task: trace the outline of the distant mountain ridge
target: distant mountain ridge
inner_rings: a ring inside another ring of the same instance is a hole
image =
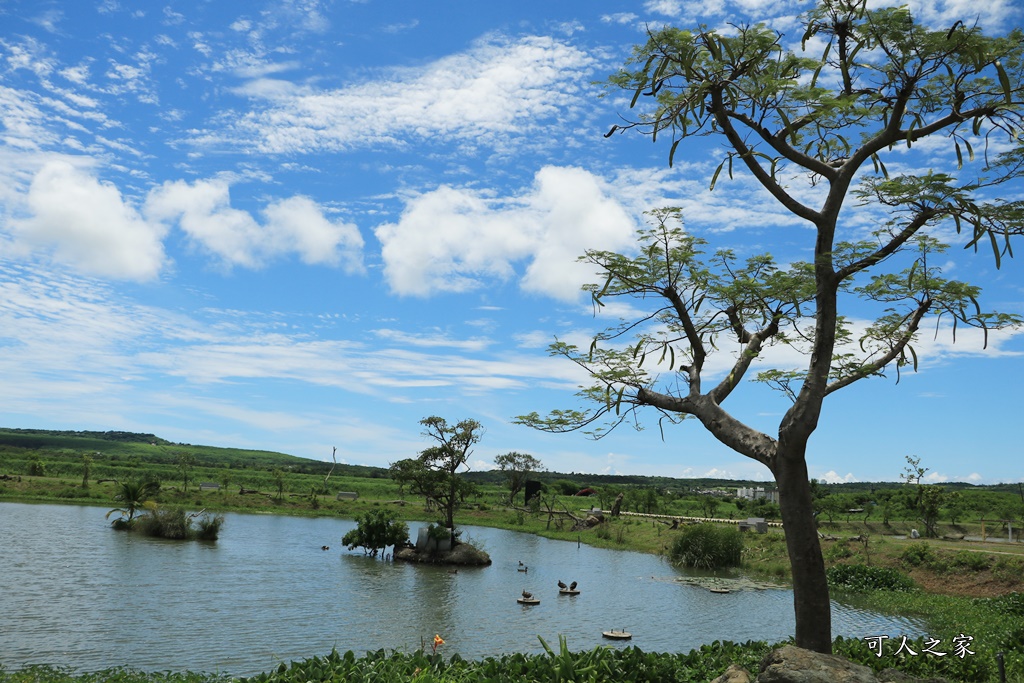
[[[80,437],[120,442],[130,442],[168,444],[172,443],[151,434],[120,431],[107,431],[103,432],[97,431],[51,430],[12,428],[0,428],[0,434],[9,433],[13,434],[26,435]]]

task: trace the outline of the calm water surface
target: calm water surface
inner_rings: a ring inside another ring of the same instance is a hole
[[[219,671],[241,676],[268,670],[279,663],[328,653],[332,648],[361,652],[382,648],[412,651],[438,633],[445,639],[444,653],[474,658],[507,652],[541,652],[538,635],[554,645],[563,634],[574,651],[609,643],[600,631],[622,627],[634,633],[632,644],[649,651],[686,651],[715,640],[782,640],[793,634],[792,592],[784,589],[739,591],[723,595],[673,581],[684,574],[659,557],[633,552],[611,551],[502,530],[466,526],[464,535],[491,554],[493,566],[458,570],[377,561],[343,549],[340,539],[355,523],[337,518],[313,519],[266,515],[228,514],[217,543],[163,541],[110,530],[105,508],[0,503],[0,663],[9,669],[44,662],[90,671],[121,665],[147,670]],[[919,622],[878,614],[833,602],[834,635],[924,634]],[[579,581],[580,596],[557,596],[557,581]],[[539,606],[523,607],[514,601],[525,588],[541,599]],[[517,571],[520,560],[530,567],[526,574]]]

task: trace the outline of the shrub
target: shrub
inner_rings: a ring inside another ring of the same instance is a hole
[[[930,565],[936,562],[938,558],[934,552],[926,542],[920,542],[908,546],[902,553],[900,558],[903,563],[913,567],[926,566]]]
[[[952,562],[954,566],[973,571],[982,571],[988,569],[991,563],[990,557],[982,553],[965,550],[961,550],[953,557]]]
[[[843,588],[856,591],[881,590],[903,592],[909,592],[916,589],[916,585],[912,579],[895,569],[854,564],[832,566],[827,571],[827,578],[830,586]]]
[[[180,540],[189,538],[189,532],[190,524],[183,509],[179,508],[154,508],[137,519],[138,527],[145,535],[153,537]]]
[[[147,536],[175,540],[201,540],[216,541],[224,521],[223,516],[204,514],[193,523],[193,517],[186,514],[184,509],[175,507],[161,508],[152,503],[146,503],[147,513],[138,517],[130,524],[126,524],[124,519],[114,521],[115,528],[138,529]]]
[[[196,528],[194,531],[196,539],[201,540],[216,541],[219,535],[219,531],[225,521],[223,515],[215,515],[203,514],[196,522]]]
[[[1011,616],[1024,618],[1024,593],[1015,592],[992,598],[985,598],[977,599],[976,602],[997,612]]]
[[[741,535],[737,528],[721,526],[710,523],[702,523],[685,528],[674,542],[670,551],[670,557],[673,562],[689,567],[705,569],[714,569],[723,567],[738,566],[741,562],[743,543]]]
[[[823,553],[825,561],[833,562],[851,557],[853,553],[846,542],[836,542]]]
[[[395,511],[383,509],[374,509],[356,517],[357,527],[351,530],[344,535],[342,542],[351,550],[357,547],[362,547],[365,553],[375,557],[388,546],[398,545],[405,542],[408,538],[408,527],[406,523],[398,520]],[[436,537],[435,526],[431,524],[427,531],[432,537]],[[443,537],[447,537],[448,531],[441,526]]]
[[[997,558],[992,568],[994,576],[1002,580],[1014,580],[1024,572],[1024,560],[1017,558],[1004,557]]]
[[[585,487],[568,479],[560,479],[550,483],[549,487],[553,489],[562,495],[569,496],[573,496]]]

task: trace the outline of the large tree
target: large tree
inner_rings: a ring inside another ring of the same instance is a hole
[[[401,460],[391,464],[389,468],[392,478],[402,487],[409,486],[414,493],[420,494],[437,503],[444,516],[442,523],[454,533],[454,513],[457,506],[472,489],[472,483],[461,476],[460,467],[469,470],[468,460],[474,446],[482,436],[482,426],[477,420],[467,419],[450,426],[444,418],[432,416],[419,421],[424,428],[423,435],[433,440],[436,444],[422,451],[418,458]]]
[[[777,483],[793,578],[797,646],[831,652],[831,619],[828,587],[813,512],[806,457],[808,441],[818,425],[826,397],[861,380],[917,361],[912,344],[926,315],[987,330],[1018,323],[1014,317],[980,310],[977,286],[942,278],[936,256],[944,247],[936,237],[956,231],[967,245],[991,244],[997,264],[1022,226],[1024,202],[997,199],[997,191],[1022,174],[1024,150],[1019,140],[1024,105],[1022,32],[992,38],[962,21],[935,31],[917,23],[905,8],[868,10],[864,0],[825,0],[804,17],[803,51],[787,48],[792,40],[763,25],[733,27],[727,30],[661,28],[652,34],[610,84],[626,89],[640,115],[612,128],[667,139],[670,166],[680,144],[705,135],[723,139],[727,151],[710,184],[743,169],[798,222],[807,226],[809,262],[780,267],[766,254],[741,261],[727,249],[704,255],[702,242],[682,230],[677,210],[652,211],[650,227],[640,232],[640,254],[629,256],[591,250],[584,257],[604,278],[590,289],[596,304],[615,297],[630,297],[648,313],[600,333],[588,350],[557,342],[551,350],[589,370],[594,382],[580,393],[592,407],[523,416],[519,420],[544,430],[563,431],[605,423],[604,430],[649,408],[670,421],[693,416],[721,443],[769,468]],[[723,407],[763,351],[781,343],[805,353],[804,366],[763,371],[758,377],[786,393],[792,402],[772,435],[743,422]],[[945,171],[889,173],[884,163],[899,149],[925,141],[948,145],[950,162]],[[723,378],[708,370],[707,358],[714,352],[734,354]],[[840,313],[861,315],[873,305],[874,323],[856,329]],[[870,211],[877,229],[867,236],[850,217]]]

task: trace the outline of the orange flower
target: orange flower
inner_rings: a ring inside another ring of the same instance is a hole
[[[438,634],[435,634],[432,651],[436,652],[437,646],[445,644],[445,642]]]

